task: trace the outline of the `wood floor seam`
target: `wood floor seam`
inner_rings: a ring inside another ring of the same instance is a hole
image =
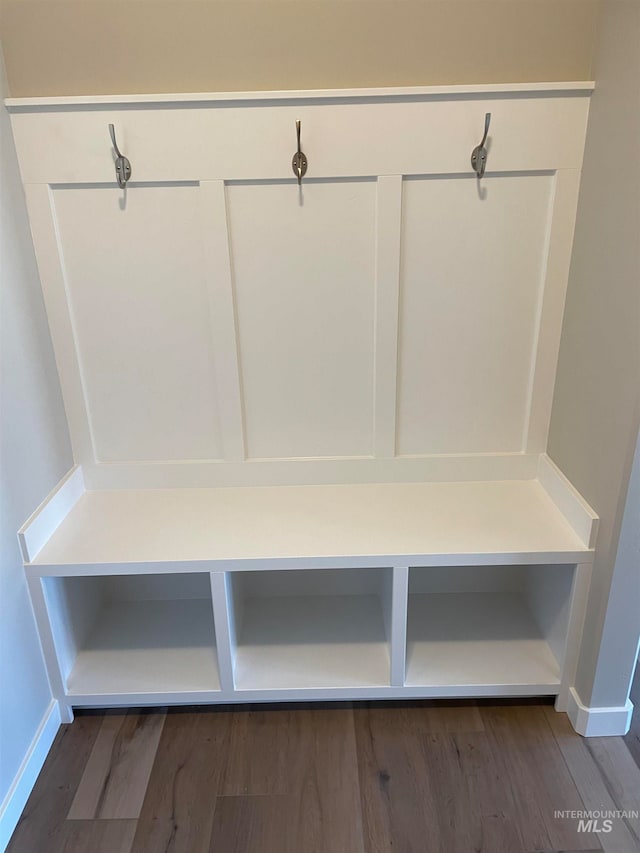
[[[559,713],[554,710],[552,711],[546,711],[545,716],[551,735],[558,748],[559,753],[568,772],[576,785],[576,789],[582,803],[583,810],[587,811],[587,806],[581,793],[577,782],[574,776],[574,774],[565,754],[561,747],[555,732],[549,720],[549,716],[553,713],[554,714]]]
[[[623,813],[633,809],[625,809],[625,804],[620,802],[617,793],[612,787],[608,774],[604,771],[594,751],[594,748],[589,739],[585,739],[586,743],[586,747],[600,771],[603,783],[616,807]],[[634,824],[629,818],[623,815],[620,819],[625,823],[630,833],[635,839],[640,851],[640,820],[636,819]],[[640,811],[640,770],[638,771],[639,783],[637,788],[638,796],[637,810]],[[629,756],[635,767],[637,766],[630,752]],[[621,738],[620,742],[626,751],[625,743]]]
[[[601,810],[615,810],[616,805],[604,781],[603,776],[588,747],[588,738],[581,738],[574,733],[566,717],[553,717],[547,712],[555,739],[560,751],[564,754],[572,776],[581,793],[586,812]],[[624,821],[615,820],[612,824],[609,832],[599,832],[598,837],[604,853],[640,853],[640,847]]]

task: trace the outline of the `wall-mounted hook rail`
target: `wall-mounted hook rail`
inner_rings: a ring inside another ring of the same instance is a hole
[[[130,161],[121,153],[117,144],[115,133],[115,129],[113,124],[109,124],[109,131],[113,147],[116,154],[115,166],[118,185],[122,188],[125,188],[127,183],[131,176],[132,171]]]
[[[296,119],[297,150],[292,159],[292,169],[298,180],[298,185],[302,185],[302,177],[306,174],[308,165],[307,156],[301,151],[301,121]]]
[[[485,172],[487,157],[487,150],[485,146],[489,129],[491,118],[491,113],[486,113],[485,116],[484,135],[479,145],[474,148],[471,157],[471,164],[479,179],[482,178]]]

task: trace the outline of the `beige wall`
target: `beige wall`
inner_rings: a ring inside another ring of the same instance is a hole
[[[614,565],[630,470],[637,436],[640,400],[640,180],[637,161],[640,151],[640,3],[636,0],[605,0],[602,6],[594,62],[595,91],[591,105],[577,222],[548,452],[601,517],[593,581],[577,684],[583,702],[599,707],[624,705],[640,626],[640,568],[636,559]],[[617,602],[607,613],[609,600]]]
[[[50,703],[51,693],[31,608],[16,531],[73,464],[69,437],[36,264],[16,155],[7,111],[0,105],[0,754],[0,803],[8,792]],[[7,825],[10,816],[0,825],[0,851],[12,827]],[[7,94],[0,52],[0,100]]]
[[[11,94],[15,97],[58,95],[326,88],[467,83],[564,81],[589,79],[597,0],[285,0],[198,0],[105,0],[2,0],[2,34]]]

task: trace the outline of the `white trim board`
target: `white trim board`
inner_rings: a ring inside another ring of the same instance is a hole
[[[168,690],[161,693],[123,693],[67,694],[68,699],[76,708],[134,707],[173,706],[194,704],[211,705],[258,703],[349,701],[385,701],[418,699],[501,698],[556,696],[559,689],[559,682],[554,680],[540,683],[506,684],[476,684],[472,685],[446,684],[427,686],[406,685],[399,687],[385,686],[253,689],[237,688],[232,691],[220,692],[208,691],[171,694]]]
[[[595,88],[595,81],[571,81],[565,82],[475,84],[467,85],[365,88],[316,90],[299,90],[202,93],[168,93],[117,95],[7,98],[5,104],[9,110],[24,108],[35,109],[45,107],[78,107],[186,103],[193,103],[197,105],[234,101],[316,100],[331,99],[370,99],[374,98],[395,99],[413,97],[429,98],[459,96],[479,96],[492,94],[523,95],[562,93],[579,93],[590,94]]]
[[[91,490],[114,489],[201,488],[352,484],[353,483],[458,482],[535,479],[538,462],[538,454],[514,453],[413,456],[398,456],[394,458],[355,457],[325,458],[249,459],[242,461],[206,461],[84,463],[83,470],[86,488]]]
[[[623,736],[629,731],[634,707],[633,703],[628,699],[624,706],[614,707],[591,707],[584,705],[574,687],[569,690],[567,714],[576,732],[586,737]]]
[[[152,575],[209,572],[276,571],[290,571],[336,569],[378,569],[405,565],[410,562],[413,567],[480,567],[544,565],[573,565],[593,562],[595,551],[579,550],[560,551],[508,552],[500,554],[495,552],[479,553],[460,552],[446,553],[387,554],[380,556],[363,555],[359,556],[347,555],[297,558],[287,557],[272,558],[177,561],[157,561],[53,563],[36,562],[27,565],[28,577],[34,580],[47,577],[66,577],[134,575]]]
[[[85,392],[81,366],[77,358],[77,344],[72,312],[68,299],[67,278],[55,208],[53,192],[48,185],[25,186],[25,195],[41,285],[49,324],[72,447],[75,460],[82,462],[95,457],[89,414],[85,402]]]
[[[31,562],[75,505],[85,491],[81,466],[76,465],[69,472],[55,487],[19,530],[18,538],[24,562]]]
[[[540,290],[536,334],[529,390],[528,409],[522,448],[529,452],[540,453],[546,450],[550,422],[557,364],[561,340],[562,324],[571,257],[580,183],[580,169],[556,170],[552,187],[543,268],[543,285]]]
[[[39,774],[43,766],[61,723],[59,704],[57,700],[52,699],[44,715],[15,777],[0,807],[0,851],[4,851],[8,845]]]
[[[539,456],[538,471],[538,480],[552,500],[584,542],[588,548],[594,548],[599,524],[599,517],[568,479],[545,452]]]

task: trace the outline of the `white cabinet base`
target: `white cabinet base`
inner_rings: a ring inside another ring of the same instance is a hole
[[[54,689],[62,707],[275,701],[568,694],[573,682],[577,646],[580,641],[596,517],[553,465],[543,457],[541,480],[444,483],[408,483],[212,489],[82,492],[80,471],[66,478],[20,532],[29,584]]]

